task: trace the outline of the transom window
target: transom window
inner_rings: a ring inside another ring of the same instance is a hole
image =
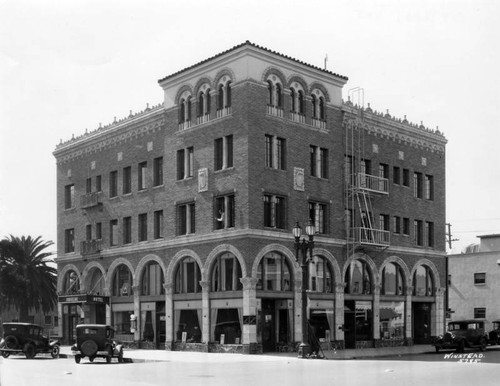
[[[355,260],[350,263],[345,275],[345,281],[346,283],[345,292],[351,294],[371,294],[372,290],[372,279],[371,272],[368,265],[365,261],[361,260]]]
[[[191,257],[185,257],[179,264],[176,271],[175,278],[175,293],[201,293],[202,289],[200,284],[201,276],[201,271],[196,261]]]
[[[404,283],[402,270],[400,266],[394,263],[388,263],[384,268],[382,274],[382,294],[387,295],[404,295]]]
[[[149,262],[143,271],[141,280],[142,290],[142,296],[149,296],[160,295],[164,294],[164,286],[163,288],[164,280],[164,276],[163,271],[160,266],[157,262]]]
[[[212,276],[211,287],[213,292],[242,290],[242,284],[240,280],[242,276],[241,267],[237,258],[231,253],[224,253],[217,257],[212,270]]]
[[[257,286],[257,290],[272,291],[292,291],[291,271],[289,264],[284,255],[277,252],[272,252],[265,255],[261,260],[258,267],[257,275],[258,281]]]
[[[133,295],[132,288],[132,274],[129,268],[124,264],[120,264],[116,269],[113,274],[112,289],[112,296],[129,296]]]
[[[414,274],[413,279],[413,288],[414,286],[413,295],[416,296],[430,296],[434,295],[434,282],[432,274],[430,268],[426,266],[422,265],[417,268]]]
[[[329,293],[333,292],[333,279],[332,269],[330,264],[327,259],[322,256],[315,255],[308,263],[309,276],[308,291],[318,292]]]

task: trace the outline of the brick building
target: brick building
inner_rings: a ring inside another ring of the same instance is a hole
[[[159,80],[164,93],[163,103],[58,145],[54,153],[57,161],[59,308],[64,337],[69,341],[76,322],[106,322],[115,326],[122,340],[144,347],[159,347],[174,350],[192,350],[257,352],[291,349],[302,339],[301,308],[302,269],[297,262],[292,229],[298,220],[304,227],[310,219],[315,227],[314,246],[308,265],[308,318],[317,341],[325,347],[366,347],[420,343],[442,332],[444,323],[445,249],[445,137],[440,133],[342,100],[342,90],[347,78],[247,42]],[[136,326],[131,326],[130,317],[136,318]]]

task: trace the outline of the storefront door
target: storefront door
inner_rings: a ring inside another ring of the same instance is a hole
[[[413,319],[412,323],[413,327],[413,336],[414,344],[426,344],[431,343],[431,331],[430,327],[431,313],[431,303],[412,303],[412,313]]]
[[[274,299],[262,299],[262,341],[263,351],[266,352],[275,351],[276,347],[275,342],[276,342],[275,335],[275,303]]]

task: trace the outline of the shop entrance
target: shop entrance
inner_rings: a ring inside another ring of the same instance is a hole
[[[165,301],[156,303],[156,346],[157,349],[165,349],[166,333],[166,328],[165,305]]]
[[[262,316],[261,320],[262,336],[262,346],[264,352],[269,352],[282,351],[291,344],[291,309],[289,309],[289,303],[292,300],[282,299],[264,299],[262,301]]]
[[[414,344],[427,344],[431,343],[431,327],[430,329],[431,313],[432,303],[412,303],[412,314],[413,336]]]
[[[364,348],[373,347],[372,338],[373,334],[372,323],[372,305],[370,301],[360,301],[346,300],[344,304],[344,330],[345,348]]]

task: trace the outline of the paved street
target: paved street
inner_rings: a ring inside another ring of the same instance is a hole
[[[327,384],[356,385],[420,385],[424,384],[483,385],[495,385],[500,378],[499,349],[490,349],[483,354],[485,359],[477,363],[461,363],[458,358],[445,357],[445,353],[432,353],[368,359],[364,360],[303,360],[293,356],[265,355],[212,354],[171,352],[157,352],[136,350],[127,356],[134,356],[134,363],[117,364],[115,360],[109,365],[98,359],[93,363],[83,360],[80,364],[76,364],[71,356],[55,360],[41,356],[29,361],[21,356],[14,356],[7,359],[0,358],[0,386],[60,385],[85,386],[105,383],[109,385],[134,386],[164,385],[171,382],[182,385],[268,385],[272,384],[301,385]],[[466,354],[478,355],[482,353],[472,351]]]

